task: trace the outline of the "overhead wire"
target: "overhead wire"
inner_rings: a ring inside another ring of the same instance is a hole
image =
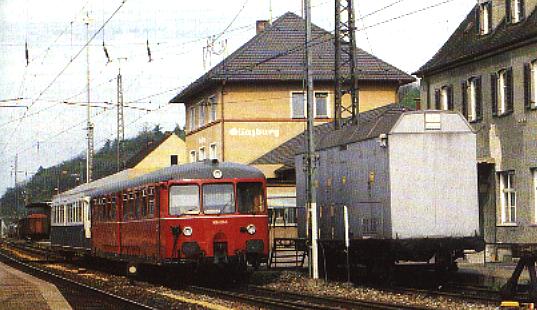
[[[108,23],[119,11],[123,7],[127,0],[122,0],[122,2],[110,16],[100,27],[88,40],[86,43],[75,55],[62,69],[52,80],[39,94],[36,99],[32,100],[28,108],[25,112],[22,119],[19,122],[16,129],[12,133],[8,141],[12,138],[13,134],[18,130],[22,121],[25,117],[27,115],[28,111],[37,101],[48,90],[69,67],[78,57],[87,46],[103,29]],[[0,155],[4,153],[8,145],[9,144],[5,144]]]
[[[387,23],[407,16],[428,10],[451,2],[456,0],[447,0],[442,2],[431,5],[420,9],[405,13],[400,15],[362,28],[356,31],[363,31],[367,29]],[[253,68],[277,58],[282,57],[301,50],[301,47],[303,50],[303,46],[301,43],[300,46],[296,46],[289,49],[284,52],[267,58],[258,62],[253,65],[248,65],[238,70],[234,70],[235,72],[239,72],[243,70],[250,70]],[[402,1],[404,1],[400,0],[390,5],[375,11],[362,16],[362,19],[367,16],[370,16],[390,7]],[[315,38],[311,41],[322,40],[322,41],[316,43],[319,44],[325,42],[333,38],[326,38],[326,36],[332,35],[329,32],[328,34]],[[161,94],[181,88],[182,87],[177,87],[170,89],[166,90],[153,95],[154,96]],[[163,107],[160,107],[152,111],[153,112],[161,109]],[[142,100],[147,98],[150,96],[147,96],[137,100]],[[123,5],[125,1],[121,4]],[[168,104],[164,105],[167,106]]]

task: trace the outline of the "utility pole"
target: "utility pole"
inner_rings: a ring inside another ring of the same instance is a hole
[[[121,157],[124,138],[124,111],[123,90],[122,83],[121,66],[120,64],[121,60],[125,60],[128,58],[118,58],[118,65],[117,88],[117,151],[117,172],[121,171],[123,168],[122,157]]]
[[[18,155],[17,153],[15,157],[14,168],[14,181],[16,198],[16,202],[15,204],[16,208],[16,212],[18,212],[19,208],[19,200],[18,193],[19,195],[18,188],[18,180],[17,176],[19,171],[18,170]]]
[[[356,53],[355,34],[355,20],[353,4],[353,0],[335,0],[335,33],[334,31],[335,49],[335,114],[334,126],[336,130],[346,125],[358,125],[359,104],[358,85],[355,72],[356,70],[356,64],[355,57]],[[344,94],[350,94],[350,104],[346,105],[341,101]]]
[[[94,144],[94,127],[91,121],[90,88],[90,71],[89,38],[89,25],[91,21],[89,17],[89,13],[88,11],[85,19],[86,29],[86,40],[87,44],[86,49],[87,73],[87,145],[86,168],[86,181],[87,183],[91,182],[92,178],[93,166]]]
[[[306,65],[307,92],[306,96],[307,104],[307,137],[308,145],[307,168],[307,178],[308,194],[307,205],[310,213],[311,225],[311,239],[310,276],[314,279],[319,279],[318,260],[318,223],[316,199],[316,190],[315,186],[316,178],[316,170],[315,166],[316,162],[314,134],[314,119],[313,106],[314,102],[313,93],[313,85],[312,56],[310,47],[311,39],[311,5],[310,0],[305,0],[304,6],[306,37],[305,43]]]
[[[18,179],[18,173],[21,173],[25,171],[19,170],[18,169],[18,154],[15,155],[15,156],[13,169],[15,194],[15,202],[16,212],[20,211],[19,210],[19,198]]]

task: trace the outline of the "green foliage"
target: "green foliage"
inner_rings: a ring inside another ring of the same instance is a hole
[[[416,99],[417,101],[420,97],[420,93],[418,84],[413,83],[414,84],[410,84],[400,87],[399,92],[399,96],[400,104],[404,106],[413,109],[417,108],[416,107]]]
[[[16,188],[8,188],[4,195],[0,199],[0,217],[19,217],[25,214],[24,205],[33,202],[51,201],[53,195],[59,191],[62,192],[77,186],[85,181],[86,167],[85,156],[80,155],[54,166],[47,168],[40,167],[35,175],[23,185],[19,184]],[[98,179],[112,174],[117,172],[117,140],[107,140],[102,148],[95,153],[94,160],[93,179]],[[160,125],[156,125],[151,131],[142,131],[135,138],[127,139],[123,142],[123,153],[122,160],[125,162],[134,155],[154,141],[160,141],[165,135]],[[174,131],[184,138],[184,131],[178,125]]]

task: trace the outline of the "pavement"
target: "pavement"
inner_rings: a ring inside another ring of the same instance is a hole
[[[53,284],[46,282],[12,268],[0,262],[0,309],[35,310],[47,309],[62,310],[72,309],[60,292]]]

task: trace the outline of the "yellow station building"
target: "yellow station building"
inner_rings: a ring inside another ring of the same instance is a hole
[[[304,67],[304,19],[289,11],[271,24],[265,21],[257,21],[257,34],[237,50],[174,97],[170,102],[184,104],[186,112],[186,142],[187,158],[190,162],[211,158],[227,161],[251,164],[264,155],[306,130]],[[360,111],[364,111],[392,103],[397,102],[397,93],[399,86],[414,81],[413,77],[358,48],[357,50]],[[312,31],[313,64],[315,96],[315,123],[319,124],[334,121],[334,37],[327,31],[314,25]],[[268,195],[270,207],[281,211],[271,213],[277,216],[273,220],[293,225],[293,211],[283,210],[296,207],[294,171],[285,169],[284,160],[254,165],[264,172],[269,182]],[[283,228],[281,235],[293,237],[295,230],[287,231]],[[345,95],[342,100],[350,100]]]

